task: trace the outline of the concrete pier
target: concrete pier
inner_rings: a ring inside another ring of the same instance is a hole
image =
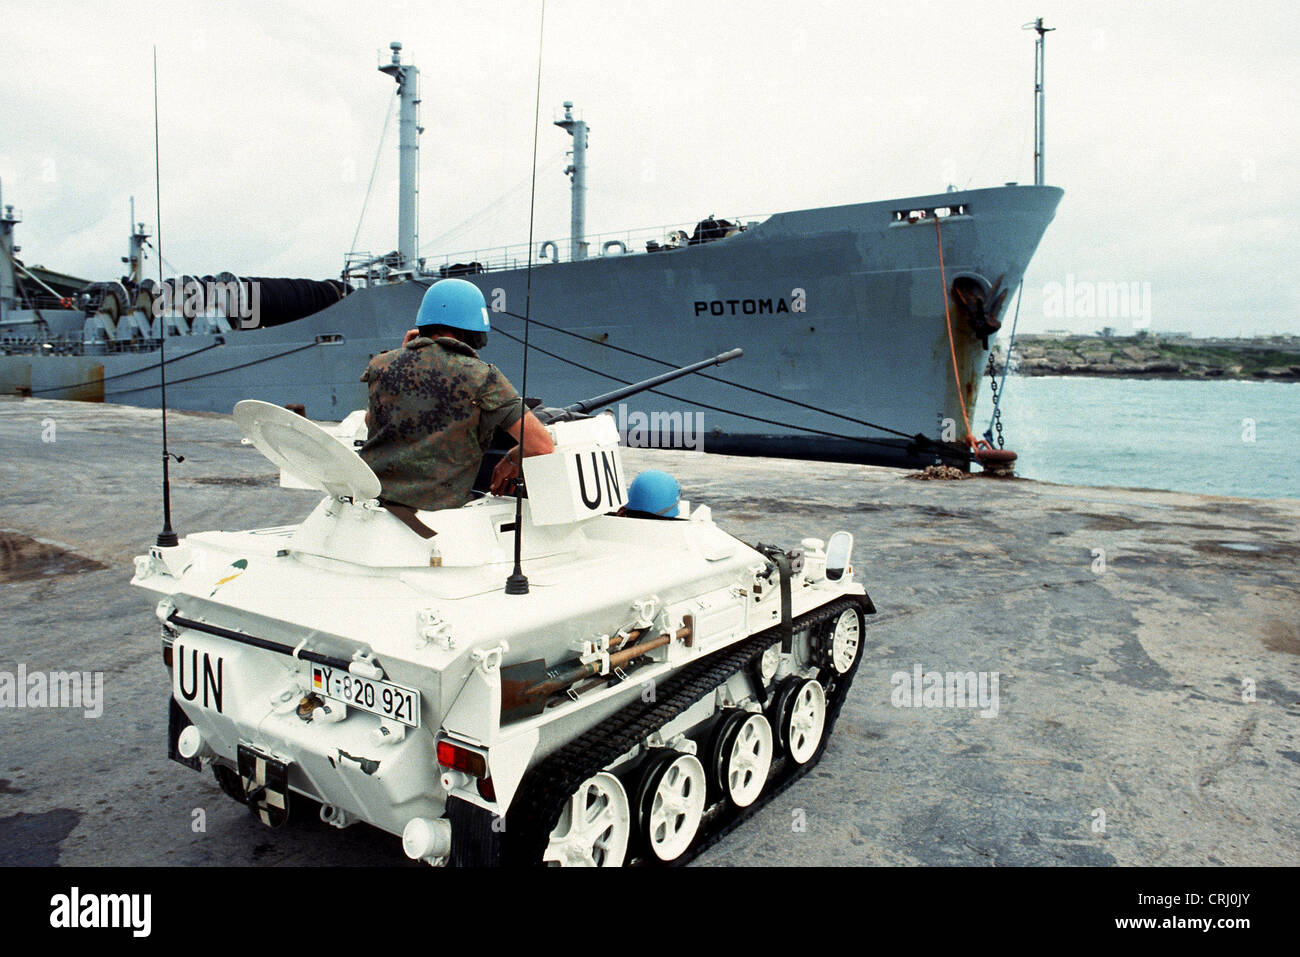
[[[1300,850],[1300,501],[1234,499],[1129,489],[1065,487],[1017,480],[916,481],[898,470],[628,449],[629,474],[651,466],[673,471],[693,505],[709,504],[718,522],[743,540],[790,545],[844,528],[855,536],[854,568],[880,610],[867,624],[863,662],[826,755],[816,769],[699,860],[708,865],[1053,865],[1295,865]],[[0,398],[0,671],[103,673],[102,715],[79,708],[0,708],[0,864],[407,864],[398,840],[361,825],[340,832],[318,822],[269,832],[221,792],[211,777],[166,760],[167,681],[149,596],[129,586],[132,557],[145,551],[161,527],[159,413],[129,407]],[[171,445],[187,461],[173,468],[173,523],[178,533],[296,523],[316,504],[319,493],[278,489],[275,469],[240,438],[228,415],[170,413]],[[931,693],[936,679],[971,673],[988,695],[971,708]]]

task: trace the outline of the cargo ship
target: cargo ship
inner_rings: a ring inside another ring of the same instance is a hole
[[[0,393],[158,407],[163,358],[169,407],[227,413],[247,397],[299,408],[312,420],[339,420],[367,402],[360,374],[371,356],[398,345],[429,285],[455,275],[479,285],[492,311],[493,335],[483,355],[521,386],[527,314],[527,392],[540,397],[599,393],[693,359],[741,345],[746,357],[714,376],[693,378],[688,385],[641,395],[614,411],[627,444],[913,467],[969,463],[973,412],[993,339],[1064,191],[1042,183],[1041,126],[1036,137],[1036,182],[783,212],[761,217],[704,217],[693,225],[597,237],[585,234],[587,125],[567,103],[555,124],[572,137],[570,236],[459,256],[419,257],[416,230],[419,74],[395,42],[380,70],[396,80],[399,117],[400,194],[397,250],[380,256],[347,254],[339,279],[321,281],[216,275],[175,277],[159,284],[143,277],[149,233],[133,221],[126,276],[40,301],[32,277],[14,254],[15,213],[0,214]]]

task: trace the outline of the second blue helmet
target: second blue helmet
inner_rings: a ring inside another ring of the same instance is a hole
[[[627,509],[669,518],[678,516],[680,493],[679,483],[672,475],[660,470],[648,470],[639,474],[628,488]]]
[[[444,279],[431,286],[424,295],[418,312],[416,326],[439,325],[474,332],[489,332],[490,326],[484,295],[473,283],[460,279]]]

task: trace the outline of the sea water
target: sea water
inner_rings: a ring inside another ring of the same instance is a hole
[[[1007,377],[1001,408],[1006,447],[1017,452],[1016,473],[1025,478],[1079,485],[1139,487],[1229,496],[1300,498],[1300,383],[1275,382],[1123,379],[1087,377],[1021,377],[1013,374]],[[984,380],[971,426],[978,437],[988,428],[993,409],[991,391]]]

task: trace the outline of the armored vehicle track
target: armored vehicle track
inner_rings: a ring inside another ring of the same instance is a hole
[[[843,597],[791,622],[795,645],[806,641],[817,677],[788,676],[783,680],[764,680],[762,665],[763,654],[782,642],[782,628],[774,627],[712,655],[667,679],[650,702],[636,701],[541,761],[525,778],[503,824],[487,811],[453,798],[447,808],[462,839],[454,845],[452,863],[461,866],[529,866],[559,863],[567,851],[564,836],[594,823],[600,830],[579,843],[587,864],[684,865],[719,840],[810,770],[820,760],[861,659],[863,615],[875,613],[866,595]],[[723,777],[728,748],[718,746],[720,736],[735,740],[740,730],[722,727],[742,709],[722,709],[688,734],[697,744],[708,784],[702,812],[688,783],[677,817],[699,817],[687,848],[668,861],[655,852],[649,831],[655,792],[685,753],[650,743],[656,732],[741,674],[746,675],[772,731],[772,764],[759,794],[743,807],[730,797]],[[815,719],[801,734],[799,718],[790,719],[805,694],[814,718],[820,696],[824,704],[819,727]],[[852,632],[848,643],[837,642],[837,630]]]

